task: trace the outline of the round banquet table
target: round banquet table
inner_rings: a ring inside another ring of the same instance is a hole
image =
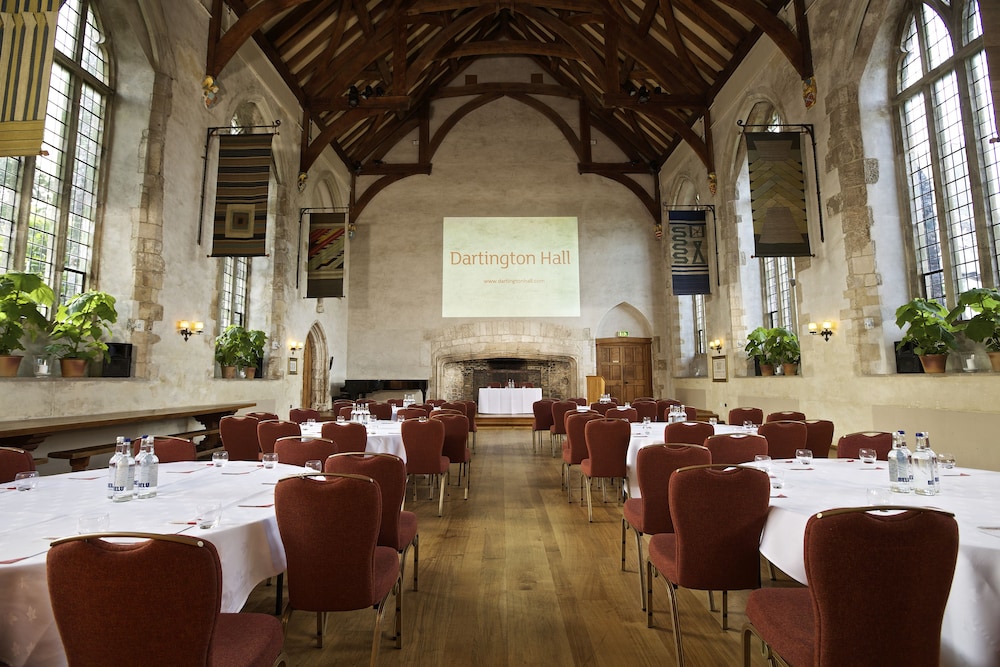
[[[406,461],[405,449],[403,445],[399,422],[381,420],[367,425],[367,437],[366,452],[377,453],[388,453],[393,454]],[[308,437],[321,437],[322,426],[323,422],[305,422],[300,425],[301,435]]]

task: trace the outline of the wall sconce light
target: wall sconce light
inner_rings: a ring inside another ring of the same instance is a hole
[[[304,346],[303,342],[299,341],[291,341],[289,344],[289,348],[292,355],[294,356],[296,352],[302,350]]]
[[[178,332],[186,342],[192,335],[199,335],[203,333],[205,323],[201,322],[177,321],[177,328]]]
[[[348,235],[349,239],[353,239],[355,237],[356,229],[356,225],[353,220],[348,223]]]
[[[716,353],[721,352],[723,345],[721,339],[715,339],[709,342],[709,348],[716,352]]]
[[[833,323],[830,321],[824,321],[821,326],[814,322],[809,322],[808,329],[809,333],[813,335],[821,335],[827,343],[833,334]]]

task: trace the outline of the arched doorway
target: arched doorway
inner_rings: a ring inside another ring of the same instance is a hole
[[[328,357],[326,337],[319,324],[314,324],[308,333],[303,350],[302,371],[302,382],[301,405],[323,410],[330,407],[328,374],[329,370],[326,361]]]

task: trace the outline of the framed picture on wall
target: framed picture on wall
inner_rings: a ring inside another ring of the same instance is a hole
[[[298,375],[298,359],[293,357],[288,359],[288,375]]]
[[[727,358],[724,356],[716,356],[712,358],[711,373],[713,382],[727,382]]]

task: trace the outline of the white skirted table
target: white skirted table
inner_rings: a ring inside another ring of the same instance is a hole
[[[485,388],[479,388],[478,412],[484,414],[533,414],[532,406],[535,401],[542,400],[542,388]]]

